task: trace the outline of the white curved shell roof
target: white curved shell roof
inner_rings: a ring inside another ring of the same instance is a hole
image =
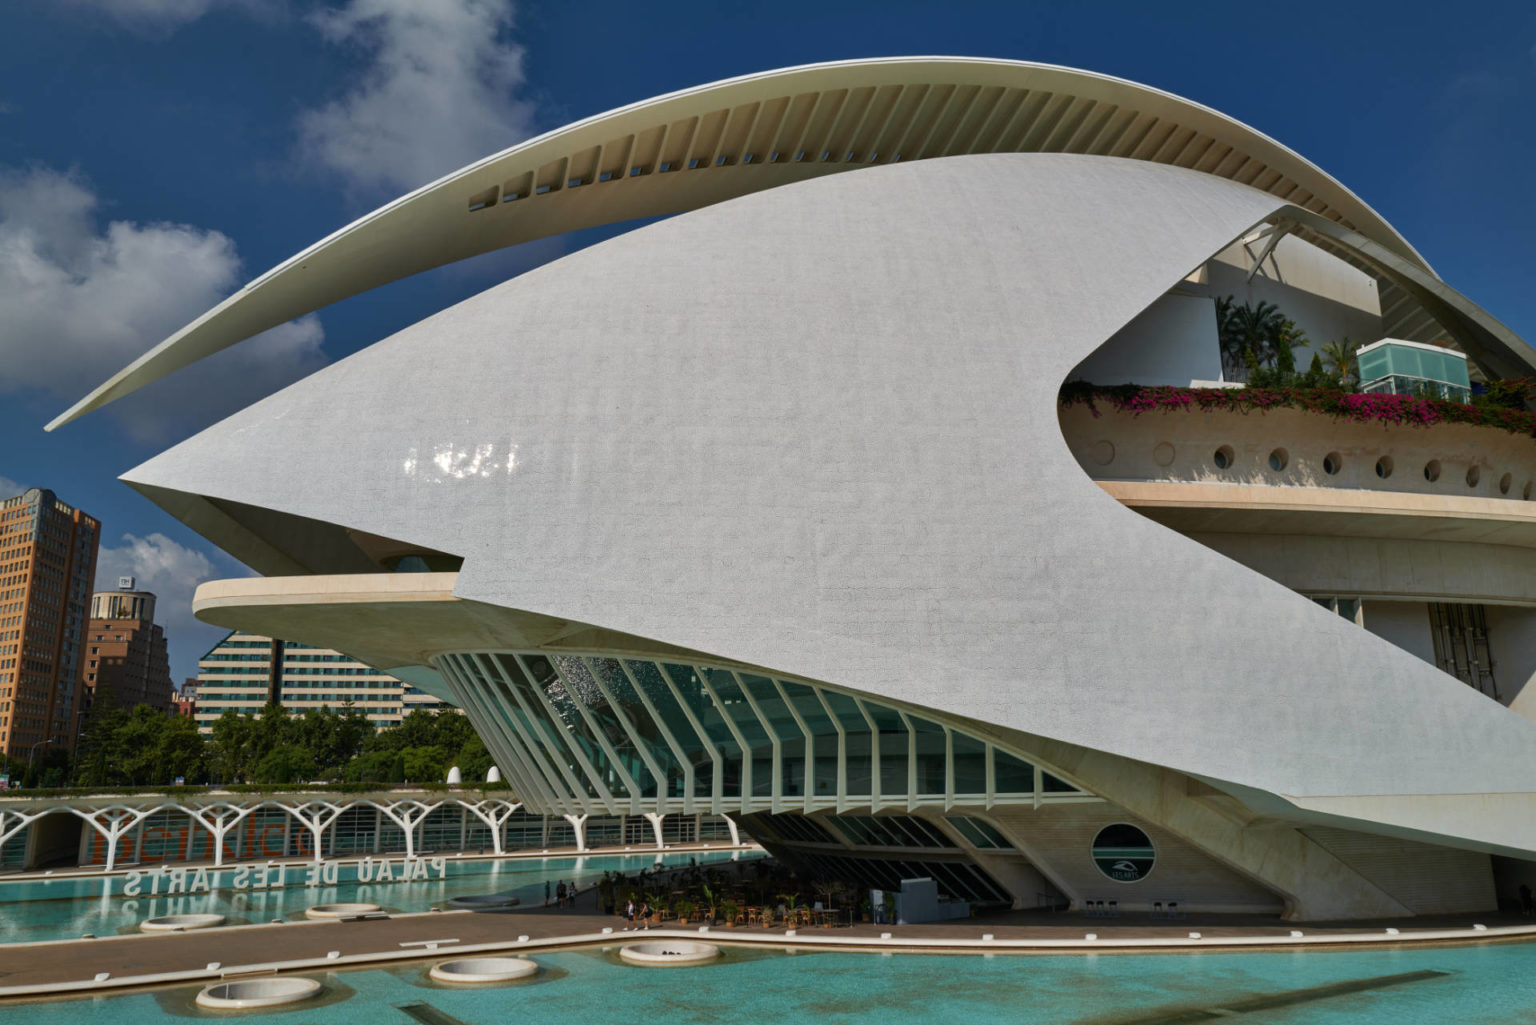
[[[1035,63],[968,58],[918,57],[836,62],[765,72],[693,88],[585,119],[476,162],[360,218],[260,277],[124,369],[49,425],[50,430],[203,357],[307,312],[397,279],[476,254],[584,227],[685,211],[756,191],[841,171],[943,156],[1005,152],[1055,152],[1126,158],[1188,168],[1253,187],[1363,236],[1427,276],[1433,273],[1409,244],[1359,198],[1306,159],[1257,131],[1206,107],[1155,89],[1103,75]],[[1420,306],[1387,284],[1381,293],[1388,334],[1411,339],[1430,322]]]
[[[1258,223],[1300,212],[1271,194],[1187,169],[1066,154],[997,154],[899,164],[743,197],[629,233],[525,274],[413,326],[270,397],[132,471],[124,478],[230,549],[209,500],[355,529],[464,557],[455,593],[464,599],[736,660],[1151,764],[1300,807],[1503,851],[1536,851],[1536,729],[1442,672],[1266,578],[1121,506],[1084,475],[1057,426],[1057,388],[1076,364],[1182,278]]]

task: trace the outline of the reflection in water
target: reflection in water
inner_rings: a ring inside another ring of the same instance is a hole
[[[235,924],[301,918],[306,907],[321,903],[360,902],[377,904],[392,912],[418,912],[458,895],[508,892],[526,903],[543,903],[545,881],[574,881],[582,887],[595,882],[605,870],[633,873],[658,862],[671,866],[687,865],[691,857],[704,864],[733,860],[734,851],[709,852],[658,853],[465,861],[448,861],[446,878],[384,883],[358,881],[356,865],[342,866],[342,880],[333,886],[309,887],[293,884],[305,878],[302,871],[289,873],[290,885],[282,888],[231,890],[173,896],[148,894],[147,886],[137,898],[122,898],[123,877],[98,877],[0,882],[0,943],[71,939],[89,933],[99,936],[135,932],[141,919],[169,914],[200,913],[224,914]]]

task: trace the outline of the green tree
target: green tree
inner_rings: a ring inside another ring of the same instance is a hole
[[[471,783],[484,781],[493,761],[481,738],[472,732],[461,748],[453,762],[459,767],[465,783]]]
[[[1232,296],[1216,299],[1219,345],[1224,374],[1231,380],[1250,380],[1256,370],[1270,370],[1283,377],[1295,374],[1294,349],[1308,345],[1305,334],[1295,323],[1284,316],[1274,304],[1263,301],[1254,306],[1247,303],[1237,304]]]
[[[94,787],[123,783],[117,769],[120,760],[120,750],[118,746],[118,730],[128,719],[128,713],[119,707],[111,688],[102,688],[97,692],[77,747],[73,778],[75,786]]]
[[[399,783],[404,781],[404,765],[402,756],[399,751],[389,750],[364,752],[346,765],[345,779],[350,782]]]
[[[1355,356],[1360,345],[1345,338],[1326,343],[1320,350],[1323,366],[1339,385],[1350,388],[1358,383],[1358,370]]]
[[[159,758],[161,771],[168,782],[178,777],[184,777],[188,784],[207,782],[208,745],[194,720],[181,716],[170,717],[161,737],[161,748]]]
[[[310,751],[300,744],[279,744],[265,753],[257,763],[253,772],[254,782],[284,784],[307,781],[314,777],[316,768],[315,761]]]
[[[445,780],[450,757],[453,752],[449,749],[436,745],[405,748],[401,751],[403,780],[416,783],[427,782],[441,782]]]
[[[118,728],[116,734],[118,753],[117,767],[123,777],[122,781],[132,785],[163,784],[169,782],[163,775],[164,738],[169,721],[167,716],[148,705],[137,705]]]
[[[231,709],[227,709],[211,726],[212,745],[211,760],[213,773],[220,782],[235,783],[246,781],[254,764],[254,720]]]
[[[434,723],[433,744],[454,751],[459,750],[475,733],[466,716],[452,711],[433,714]]]

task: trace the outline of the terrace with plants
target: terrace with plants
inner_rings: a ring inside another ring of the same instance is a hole
[[[1536,415],[1527,408],[1536,397],[1536,378],[1491,380],[1477,386],[1469,404],[1429,396],[1361,392],[1355,358],[1359,345],[1346,338],[1328,342],[1314,352],[1306,371],[1296,369],[1295,349],[1311,347],[1303,332],[1271,303],[1235,304],[1230,297],[1216,301],[1223,371],[1229,380],[1244,382],[1244,387],[1177,387],[1130,384],[1102,385],[1084,381],[1069,381],[1059,390],[1062,407],[1085,406],[1097,417],[1101,406],[1132,415],[1153,412],[1207,412],[1262,413],[1279,409],[1292,409],[1345,421],[1417,427],[1451,424],[1491,427],[1519,435],[1536,437]]]

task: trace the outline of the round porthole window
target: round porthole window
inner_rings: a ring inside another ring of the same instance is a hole
[[[1498,485],[1499,492],[1504,495],[1508,494],[1512,486],[1512,474],[1506,473],[1501,476]]]
[[[1161,467],[1168,467],[1174,461],[1175,455],[1175,450],[1172,444],[1165,441],[1159,443],[1154,447],[1153,454],[1154,461]]]
[[[1375,468],[1375,472],[1378,477],[1384,479],[1390,477],[1393,471],[1394,465],[1391,456],[1382,456],[1376,463]]]
[[[1230,446],[1224,445],[1216,450],[1213,456],[1213,461],[1218,469],[1224,469],[1228,468],[1233,464],[1234,458],[1234,454],[1233,450]]]
[[[1101,440],[1096,442],[1092,448],[1092,459],[1099,465],[1107,465],[1113,461],[1115,454],[1115,447],[1109,440]]]
[[[1272,471],[1276,472],[1280,472],[1286,469],[1289,459],[1287,450],[1283,448],[1277,448],[1270,453],[1269,458],[1269,466]]]
[[[1336,452],[1332,452],[1325,456],[1323,462],[1323,468],[1326,474],[1331,475],[1337,475],[1340,471],[1342,467],[1342,460],[1340,454]]]
[[[1475,488],[1478,484],[1480,480],[1480,468],[1474,464],[1467,471],[1465,480],[1469,488]]]
[[[1424,466],[1424,476],[1427,481],[1434,482],[1439,479],[1441,472],[1441,466],[1438,460],[1431,460]]]
[[[1146,877],[1152,870],[1155,860],[1155,850],[1150,838],[1139,828],[1129,824],[1117,823],[1105,827],[1098,832],[1092,844],[1092,858],[1099,870],[1110,879],[1121,882],[1136,882]]]

